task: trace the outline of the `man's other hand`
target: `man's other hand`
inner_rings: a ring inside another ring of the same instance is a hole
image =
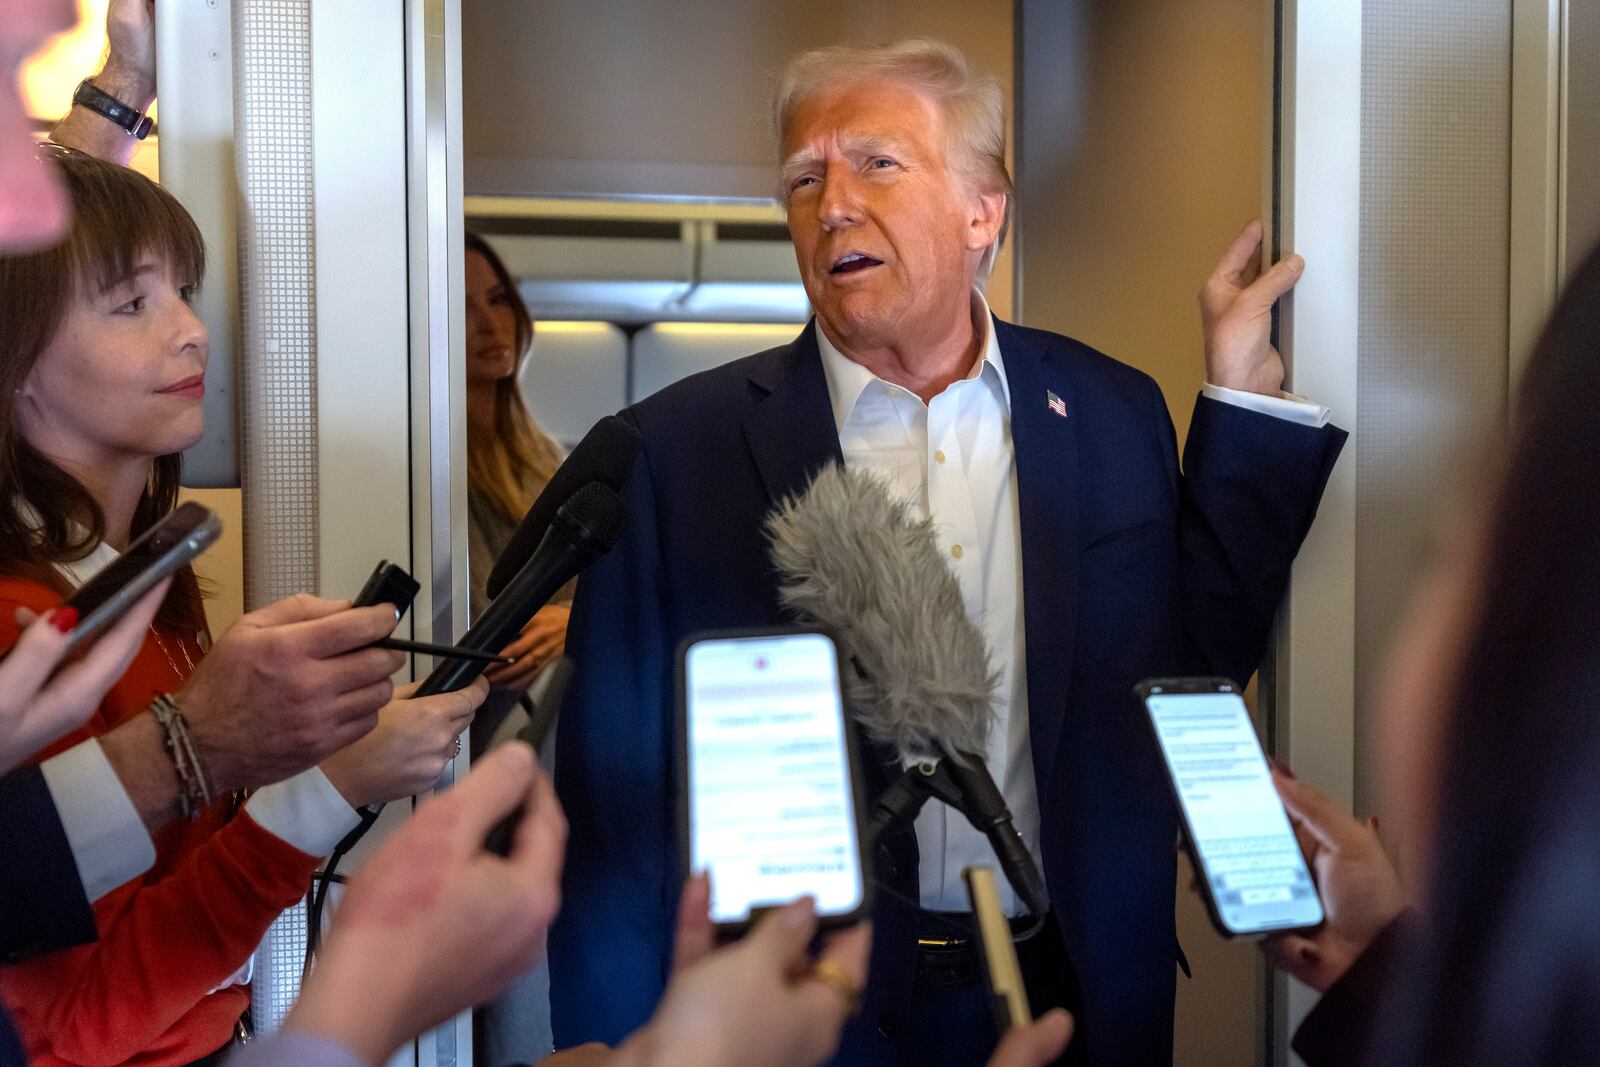
[[[380,712],[378,724],[370,733],[320,764],[332,784],[353,808],[386,803],[433,789],[450,759],[459,752],[459,736],[470,727],[474,713],[489,692],[489,683],[481,677],[463,689],[421,697],[414,696],[418,682],[399,688],[394,699]]]
[[[1294,287],[1304,272],[1304,258],[1294,253],[1261,275],[1260,257],[1263,228],[1259,220],[1250,222],[1224,255],[1199,293],[1205,342],[1206,373],[1209,384],[1240,391],[1279,396],[1286,372],[1280,354],[1271,344],[1271,315],[1274,304]]]
[[[155,0],[110,0],[107,11],[107,28],[110,48],[104,69],[93,81],[98,87],[142,111],[147,110],[157,94],[155,15]]]
[[[350,609],[348,603],[299,594],[243,616],[219,638],[176,698],[215,789],[255,788],[280,781],[318,763],[369,732],[394,692],[390,676],[405,663],[403,653],[365,647],[393,632],[397,620],[392,605]]]
[[[331,923],[331,934],[300,1000],[286,1021],[286,1029],[333,1040],[370,1064],[383,1064],[401,1044],[464,1009],[493,997],[538,959],[548,927],[557,913],[567,825],[554,792],[529,746],[514,741],[493,750],[457,786],[420,804],[415,815],[377,848],[354,877]],[[483,846],[489,831],[520,806],[523,810],[508,858],[492,855]]]
[[[525,692],[549,661],[563,654],[570,615],[570,604],[549,604],[536,613],[513,643],[502,650],[502,654],[514,658],[517,662],[492,668],[485,675],[494,685],[508,691]]]

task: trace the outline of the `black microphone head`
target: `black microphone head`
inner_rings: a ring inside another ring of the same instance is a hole
[[[599,483],[619,493],[630,475],[642,447],[642,439],[632,423],[618,416],[607,416],[596,423],[557,470],[533,504],[499,556],[486,582],[488,595],[495,597],[526,563],[545,536],[558,510],[579,489],[592,483]]]
[[[999,675],[991,669],[985,639],[967,616],[959,584],[938,548],[931,522],[915,520],[879,479],[832,465],[821,470],[805,493],[785,501],[766,521],[773,561],[780,575],[780,597],[786,606],[830,631],[840,642],[842,659],[855,663],[861,676],[847,682],[847,694],[856,717],[870,735],[913,759],[935,759],[948,750],[984,752],[994,718],[993,693]]]
[[[598,556],[610,550],[619,538],[625,525],[626,507],[619,493],[608,485],[593,481],[574,492],[558,510],[551,524],[551,534],[558,533],[571,543]]]

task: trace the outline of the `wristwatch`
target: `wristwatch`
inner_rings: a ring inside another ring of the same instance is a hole
[[[88,108],[125,130],[130,135],[142,141],[147,137],[154,125],[150,116],[125,103],[94,85],[90,79],[84,79],[78,86],[73,97],[73,103]]]

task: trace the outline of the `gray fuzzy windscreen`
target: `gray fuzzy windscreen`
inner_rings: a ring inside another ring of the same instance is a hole
[[[915,520],[880,479],[833,465],[823,469],[803,494],[787,500],[768,516],[766,525],[783,603],[802,618],[830,630],[841,644],[847,698],[869,735],[913,759],[938,758],[941,748],[983,754],[994,718],[993,695],[997,681],[982,634],[966,615],[959,584],[938,549],[932,522]]]

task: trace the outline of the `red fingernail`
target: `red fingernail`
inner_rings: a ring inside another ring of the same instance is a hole
[[[61,633],[65,634],[71,631],[77,624],[79,620],[79,613],[75,608],[69,605],[64,605],[52,611],[49,617],[49,623]]]
[[[1268,761],[1272,768],[1280,773],[1285,777],[1295,781],[1296,776],[1288,765],[1276,757],[1268,757]]]

